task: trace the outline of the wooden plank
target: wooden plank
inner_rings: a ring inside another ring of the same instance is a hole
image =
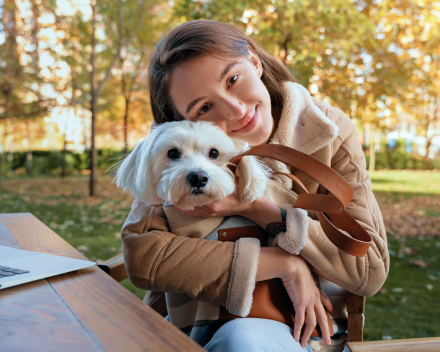
[[[147,350],[156,351],[204,351],[201,347],[140,300],[97,267],[93,267],[49,278],[48,280],[51,285],[90,333],[106,351],[143,351]],[[35,217],[15,217],[11,218],[2,218],[1,220],[23,249],[81,259],[86,258],[82,255]]]
[[[5,351],[103,351],[87,332],[46,280],[40,280],[0,291],[0,350]]]
[[[39,220],[31,214],[27,213],[22,213],[20,214],[12,214],[12,217],[1,217],[0,220],[18,243],[22,249],[32,251],[49,254],[85,260],[89,260]]]
[[[21,218],[32,218],[34,217],[33,214],[29,213],[1,213],[0,215],[0,219]]]
[[[4,246],[13,248],[17,249],[21,249],[20,247],[8,230],[5,226],[0,219],[0,246]]]
[[[6,289],[0,291],[0,340],[1,349],[6,351],[101,351],[102,349],[82,325],[60,297],[45,279]],[[22,249],[4,225],[0,219],[0,245]]]
[[[103,270],[115,280],[119,282],[127,278],[128,276],[124,263],[124,259],[122,254],[120,254],[103,262],[98,265],[98,266]]]
[[[364,323],[363,315],[360,313],[348,313],[347,330],[347,341],[350,342],[359,342],[363,341],[363,321]]]
[[[440,337],[434,337],[430,338],[416,338],[412,339],[392,340],[375,341],[361,342],[352,342],[346,343],[351,352],[381,352],[385,351],[390,352],[436,352],[440,351]]]
[[[359,296],[350,292],[348,292],[347,299],[347,311],[350,313],[364,313],[365,307],[365,297],[361,296]]]
[[[348,291],[347,300],[347,310],[348,314],[347,327],[347,342],[354,342],[363,341],[363,324],[364,320],[363,318],[363,314],[365,307],[365,297],[359,296],[352,293]]]

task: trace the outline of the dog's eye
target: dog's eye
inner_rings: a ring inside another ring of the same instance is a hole
[[[214,159],[218,158],[219,153],[217,149],[211,149],[209,153],[209,157],[212,159]]]
[[[174,160],[175,160],[179,159],[181,155],[177,148],[173,148],[168,151],[168,155],[169,159]]]

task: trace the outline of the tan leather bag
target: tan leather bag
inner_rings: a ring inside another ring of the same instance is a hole
[[[230,168],[234,171],[243,156],[249,155],[274,158],[304,173],[326,188],[331,193],[330,195],[310,194],[300,180],[294,175],[282,173],[277,173],[288,177],[298,184],[304,193],[300,193],[293,207],[316,211],[323,230],[333,244],[345,252],[355,256],[364,256],[371,245],[372,238],[345,210],[354,193],[347,181],[335,171],[315,158],[291,148],[279,145],[270,144],[257,146],[232,159]],[[280,278],[257,282],[254,290],[252,307],[248,317],[269,319],[285,323],[293,328],[295,320],[295,310]],[[243,237],[250,237],[259,238],[263,247],[267,242],[267,234],[259,226],[251,226],[219,230],[219,241],[235,241]],[[240,317],[231,314],[223,306],[220,315],[220,320],[228,320]],[[313,331],[311,337],[322,337],[319,325]],[[334,333],[329,315],[326,310],[329,325],[330,335]]]
[[[253,300],[251,310],[247,317],[252,318],[260,318],[274,320],[288,325],[294,328],[295,316],[295,311],[291,300],[281,280],[277,278],[269,280],[257,282],[253,294]],[[218,241],[229,241],[234,242],[243,237],[250,237],[259,239],[262,246],[267,246],[268,234],[258,226],[249,226],[245,227],[230,228],[218,230]],[[231,314],[223,307],[221,307],[219,320],[229,320],[242,317]],[[326,311],[330,335],[331,337],[334,333],[330,317],[327,311]],[[313,331],[311,337],[318,337],[322,336],[318,325]]]

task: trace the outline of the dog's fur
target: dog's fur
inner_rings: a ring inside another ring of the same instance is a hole
[[[194,207],[204,205],[232,194],[236,187],[235,176],[227,166],[230,159],[250,148],[246,142],[230,138],[219,128],[208,122],[175,121],[161,124],[152,128],[150,135],[138,144],[132,152],[120,165],[116,173],[115,181],[118,186],[129,191],[133,196],[149,205],[162,204],[166,202],[177,204],[184,210],[192,210]],[[237,192],[242,201],[251,202],[263,195],[267,186],[270,170],[252,156],[245,156],[237,166],[238,185]],[[208,177],[207,185],[200,187],[194,188],[188,180],[189,173],[202,173]],[[168,152],[172,149],[177,149],[180,154],[180,158],[174,160],[170,159]],[[211,149],[218,150],[218,158],[209,158]]]

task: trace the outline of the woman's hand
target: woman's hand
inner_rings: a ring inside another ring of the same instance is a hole
[[[266,230],[268,224],[282,221],[280,210],[280,207],[264,195],[251,203],[242,201],[235,192],[221,200],[218,200],[202,206],[196,207],[192,211],[188,210],[182,210],[179,206],[179,204],[174,204],[175,207],[184,213],[191,216],[213,217],[218,216],[231,216],[235,215],[242,216],[254,222],[262,228]]]
[[[177,209],[188,215],[195,216],[209,217],[222,216],[240,215],[244,216],[249,212],[256,202],[250,203],[244,202],[240,199],[236,193],[233,193],[228,196],[220,200],[215,201],[205,205],[196,207],[192,210],[184,210],[180,209],[178,204],[173,204]]]
[[[329,345],[330,343],[330,334],[328,324],[327,314],[325,313],[324,306],[331,312],[334,310],[328,297],[321,291],[317,288],[307,263],[302,257],[290,254],[279,247],[261,247],[260,257],[257,274],[257,281],[263,281],[272,278],[277,277],[281,278],[295,309],[295,322],[293,336],[295,341],[299,342],[301,331],[305,322],[305,328],[301,340],[301,346],[305,347],[310,336],[314,328],[319,324],[324,341]]]

